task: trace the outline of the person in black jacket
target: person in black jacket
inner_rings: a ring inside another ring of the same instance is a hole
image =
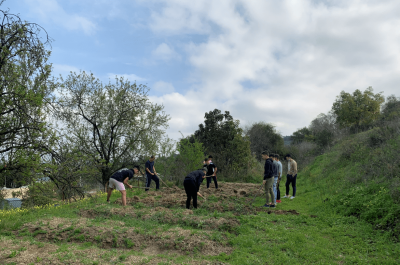
[[[217,166],[212,162],[212,156],[210,156],[211,158],[207,158],[205,160],[205,165],[207,168],[206,178],[207,188],[208,189],[211,183],[211,180],[213,180],[215,185],[215,188],[218,189],[218,186],[216,174],[217,170]]]
[[[201,194],[199,194],[199,189],[200,185],[205,177],[207,171],[207,167],[203,167],[203,169],[194,171],[188,174],[185,178],[183,184],[187,195],[186,208],[189,209],[191,200],[193,197],[193,206],[196,210],[197,208],[197,195],[201,196]]]
[[[139,171],[139,166],[135,166],[134,168],[127,170],[120,171],[115,173],[110,177],[109,182],[107,198],[107,202],[111,202],[109,200],[112,193],[113,189],[116,189],[121,192],[122,198],[122,205],[126,207],[126,194],[125,185],[132,189],[132,186],[127,182],[131,179],[132,179],[133,175],[138,173]]]
[[[275,207],[274,200],[274,194],[273,189],[274,177],[273,162],[272,158],[269,158],[269,152],[267,151],[263,151],[262,154],[262,158],[267,161],[265,161],[264,169],[264,173],[263,184],[265,188],[266,194],[266,204],[262,207]]]

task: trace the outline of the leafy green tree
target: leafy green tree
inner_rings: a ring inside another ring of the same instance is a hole
[[[336,117],[336,122],[343,128],[348,127],[352,128],[357,133],[360,129],[364,129],[366,128],[379,118],[381,105],[384,101],[384,98],[381,93],[374,94],[371,86],[363,92],[357,89],[353,94],[347,93],[344,91],[342,91],[333,104],[332,110]]]
[[[398,98],[394,95],[391,95],[387,97],[386,103],[382,106],[381,117],[382,120],[388,121],[400,118],[400,98]]]
[[[0,175],[6,171],[9,178],[12,173],[26,171],[27,167],[35,171],[40,165],[40,155],[48,150],[54,136],[45,120],[47,103],[51,98],[53,87],[50,77],[51,71],[51,66],[47,61],[51,53],[45,48],[51,43],[44,29],[36,24],[22,21],[19,16],[11,14],[7,11],[0,10],[0,158],[5,166],[0,167]]]
[[[255,155],[257,159],[261,161],[261,154],[263,150],[268,150],[272,152],[281,153],[283,149],[284,145],[284,141],[282,135],[276,131],[275,126],[271,124],[263,122],[258,122],[253,124],[245,129],[245,133],[248,138],[250,142],[250,149],[253,155]]]
[[[175,175],[177,151],[177,142],[167,137],[166,137],[160,142],[159,147],[159,149],[156,155],[156,166],[157,172],[161,174],[163,178],[172,181]],[[147,158],[143,159],[141,164],[144,164],[147,160],[149,158],[145,157]]]
[[[299,144],[305,141],[307,141],[312,142],[314,139],[312,132],[309,128],[305,127],[300,129],[299,129],[293,133],[291,137],[292,141],[292,144]]]
[[[44,175],[52,181],[58,191],[60,199],[67,200],[85,197],[85,191],[93,188],[96,184],[96,178],[99,174],[99,166],[93,159],[93,157],[80,151],[79,146],[75,146],[64,137],[57,140],[57,148],[53,148],[50,154],[42,157],[42,160],[45,164],[46,169]]]
[[[250,139],[246,136],[242,136],[241,134],[237,134],[231,142],[229,142],[227,150],[223,152],[220,160],[227,161],[228,166],[225,170],[226,174],[230,176],[235,177],[241,174],[247,174],[248,170],[250,170],[253,164],[250,147]]]
[[[104,186],[112,174],[118,170],[133,165],[140,156],[147,156],[151,154],[155,154],[166,128],[169,117],[163,111],[163,106],[151,103],[147,97],[148,87],[116,78],[114,83],[103,84],[91,74],[82,73],[71,73],[65,80],[61,79],[62,83],[58,90],[59,94],[57,117],[67,125],[63,130],[64,136],[72,144],[79,147],[79,151],[88,156],[94,161],[101,172],[99,180]]]
[[[203,144],[196,139],[194,139],[194,142],[191,142],[188,137],[180,139],[177,145],[177,150],[179,153],[176,159],[181,168],[183,168],[186,174],[192,171],[199,169],[203,166],[202,162],[204,159],[204,149]]]
[[[244,130],[239,127],[240,124],[238,120],[234,120],[228,111],[223,114],[220,110],[216,109],[205,114],[204,124],[199,124],[199,129],[195,131],[194,138],[198,139],[204,146],[207,154],[213,155],[213,159],[218,166],[218,171],[223,172],[230,168],[232,168],[235,164],[240,165],[240,156],[243,160],[243,156],[247,158],[251,156],[250,150],[250,146],[248,138],[242,136]]]
[[[336,124],[336,120],[335,116],[331,113],[326,114],[322,113],[310,123],[309,129],[312,133],[312,140],[319,146],[323,148],[327,147],[329,148],[332,144],[334,140],[335,134],[337,133],[338,129]]]

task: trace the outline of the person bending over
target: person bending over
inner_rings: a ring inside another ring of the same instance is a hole
[[[109,200],[113,190],[115,189],[121,192],[122,198],[122,205],[126,207],[126,193],[125,186],[127,186],[132,189],[132,186],[127,182],[131,179],[132,179],[133,175],[138,173],[139,171],[139,166],[135,166],[135,167],[131,169],[118,172],[115,173],[110,177],[109,182],[107,198],[107,202],[111,202]]]
[[[197,195],[202,196],[199,192],[200,185],[205,177],[206,171],[207,173],[207,168],[203,166],[203,169],[194,171],[188,174],[185,178],[183,184],[187,195],[186,208],[189,209],[191,200],[193,197],[193,206],[196,210],[197,208]]]

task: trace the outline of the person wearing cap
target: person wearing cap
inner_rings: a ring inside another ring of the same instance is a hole
[[[117,172],[112,175],[109,180],[108,192],[107,197],[107,201],[109,204],[112,191],[115,189],[121,192],[122,198],[122,205],[126,207],[126,193],[125,186],[128,186],[132,190],[132,186],[127,182],[134,177],[133,176],[133,175],[138,173],[139,171],[139,166],[135,166],[134,168]]]
[[[273,184],[274,182],[273,161],[269,156],[269,152],[267,151],[263,151],[262,154],[262,158],[267,161],[265,161],[264,170],[264,174],[263,183],[266,193],[266,204],[262,207],[275,207],[274,200]]]
[[[197,208],[197,197],[198,195],[202,197],[203,196],[199,193],[199,189],[202,182],[205,177],[207,171],[207,167],[203,167],[202,169],[194,171],[188,174],[185,178],[183,184],[185,189],[186,195],[187,193],[186,208],[189,209],[190,207],[190,203],[193,197],[193,206],[196,210]]]

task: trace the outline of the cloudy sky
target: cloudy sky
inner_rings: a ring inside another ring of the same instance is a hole
[[[296,129],[306,126],[320,113],[328,112],[340,91],[352,92],[357,89],[364,90],[371,85],[375,92],[383,91],[385,96],[392,94],[400,95],[400,1],[370,0],[286,0],[208,0],[158,0],[7,0],[1,8],[9,8],[11,13],[18,13],[23,20],[37,23],[44,27],[53,40],[51,61],[56,75],[82,70],[90,71],[105,82],[116,75],[144,84],[151,88],[149,95],[152,101],[163,104],[167,113],[171,116],[168,132],[169,137],[176,139],[180,137],[180,130],[185,136],[194,132],[204,119],[204,113],[216,108],[229,111],[243,126],[258,121],[272,122],[283,135],[291,135]]]

